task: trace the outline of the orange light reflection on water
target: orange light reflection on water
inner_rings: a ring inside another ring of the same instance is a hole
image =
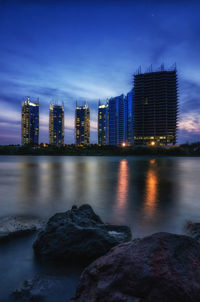
[[[128,189],[129,175],[128,163],[126,159],[124,159],[120,161],[120,164],[118,174],[117,194],[117,207],[121,209],[120,210],[124,208],[126,206],[127,200]]]
[[[154,160],[150,160],[149,165],[150,163],[149,171],[148,169],[146,179],[145,194],[145,204],[144,209],[147,216],[153,216],[153,215],[155,212],[158,194],[158,177],[157,172],[156,161]]]

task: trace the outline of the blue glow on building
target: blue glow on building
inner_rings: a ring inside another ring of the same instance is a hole
[[[127,111],[128,109],[127,104],[127,100],[124,96],[123,93],[122,95],[112,98],[109,101],[109,144],[112,145],[122,145],[122,144],[127,142],[127,116],[128,118]]]
[[[134,125],[133,121],[134,107],[134,90],[131,90],[127,95],[127,115],[128,113],[127,120],[127,141],[128,145],[133,145],[134,143],[134,129],[133,125]]]

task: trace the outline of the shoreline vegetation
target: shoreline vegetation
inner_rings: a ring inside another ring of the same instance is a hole
[[[144,155],[167,156],[200,156],[200,142],[189,144],[185,144],[174,146],[128,146],[124,147],[116,146],[98,146],[97,144],[93,144],[86,146],[65,145],[61,147],[57,147],[44,144],[41,144],[37,146],[30,146],[10,145],[0,146],[0,155],[53,155],[76,156],[137,156]]]

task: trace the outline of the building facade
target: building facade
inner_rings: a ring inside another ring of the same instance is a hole
[[[108,145],[109,143],[109,107],[108,103],[104,104],[101,104],[99,101],[98,110],[98,145],[102,146],[103,145]]]
[[[60,105],[52,103],[50,104],[49,113],[49,144],[52,145],[59,147],[63,145],[64,145],[64,104]]]
[[[75,144],[79,146],[88,145],[90,144],[90,110],[88,106],[88,105],[85,104],[84,106],[77,106],[77,104],[76,103],[75,114]]]
[[[166,70],[162,67],[160,71],[134,74],[134,113],[133,117],[134,131],[134,145],[172,145],[176,144],[177,128],[178,101],[177,90],[177,76],[176,67],[170,70]]]
[[[33,102],[30,99],[30,97],[26,97],[23,102],[22,105],[22,110],[21,129],[21,141],[22,145],[38,145],[39,139],[39,101]]]
[[[109,101],[109,145],[118,145],[126,144],[127,142],[127,119],[128,115],[127,112],[128,108],[127,103],[127,99],[122,93],[122,95],[112,98]]]
[[[131,90],[127,95],[126,97],[127,101],[127,144],[130,146],[134,144],[134,125],[133,121],[134,107],[134,90]]]

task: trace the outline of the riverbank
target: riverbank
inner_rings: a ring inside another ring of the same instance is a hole
[[[0,155],[53,155],[76,156],[129,156],[144,155],[167,156],[200,156],[200,142],[196,143],[190,144],[185,144],[177,146],[164,147],[154,146],[135,146],[131,147],[107,146],[99,146],[95,144],[87,146],[83,146],[67,145],[60,147],[48,146],[41,144],[38,146],[18,146],[12,145],[4,146],[0,146]]]
[[[162,232],[156,233],[146,237],[131,239],[130,230],[124,226],[115,226],[103,223],[101,219],[88,204],[78,207],[74,206],[66,212],[57,214],[51,217],[40,233],[35,236],[26,237],[26,247],[21,245],[22,239],[11,239],[7,244],[0,244],[5,253],[5,246],[13,244],[10,252],[14,262],[19,264],[15,266],[15,273],[19,271],[21,281],[5,287],[3,282],[0,300],[5,302],[18,301],[28,302],[33,301],[87,302],[104,301],[106,295],[108,302],[142,302],[168,301],[173,302],[181,301],[194,302],[199,301],[200,295],[200,264],[199,223],[189,222],[185,228],[185,234],[190,236]],[[35,247],[39,244],[40,253],[33,259],[37,268],[27,274],[22,259],[27,258],[26,252],[27,246],[30,254],[31,250],[36,252]],[[7,264],[4,260],[2,268],[7,267],[3,280],[13,278],[6,276],[10,273]],[[86,261],[89,252],[94,261]],[[105,242],[109,242],[110,246],[105,249]],[[69,258],[69,252],[72,248],[74,252]],[[112,229],[118,227],[117,231],[110,231],[110,226]],[[116,235],[123,233],[123,237]],[[33,250],[31,246],[34,241]],[[10,255],[8,251],[6,258]]]

